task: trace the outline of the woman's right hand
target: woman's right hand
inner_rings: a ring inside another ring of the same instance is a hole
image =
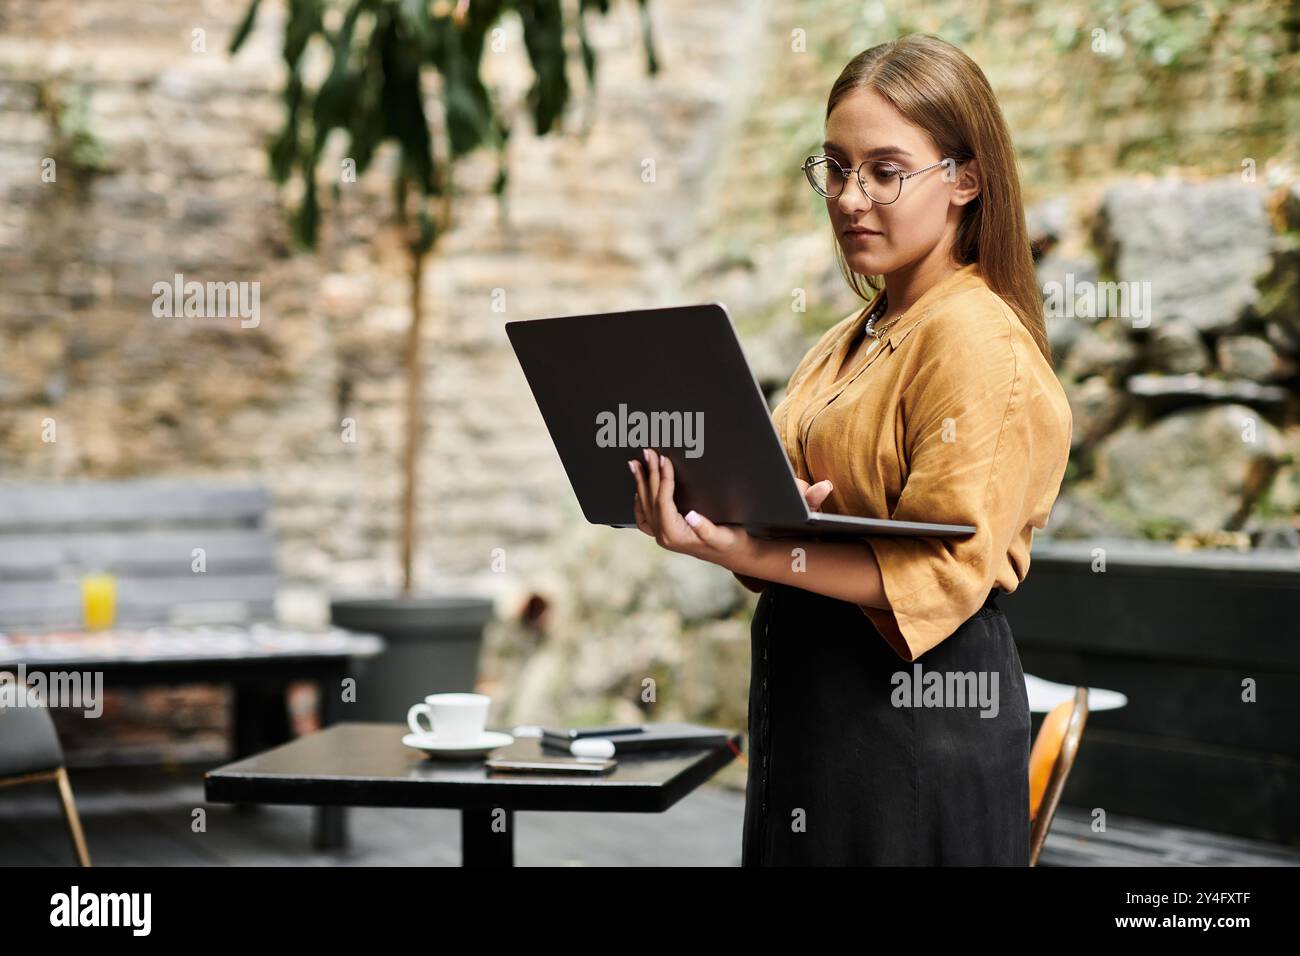
[[[832,483],[828,480],[823,480],[811,485],[796,476],[795,480],[811,511],[819,511],[821,506],[832,490]]]
[[[808,506],[811,511],[819,511],[821,506],[832,490],[832,483],[828,480],[822,480],[811,485],[796,476],[795,481]],[[768,582],[750,576],[734,574],[742,585],[752,592],[760,594]]]

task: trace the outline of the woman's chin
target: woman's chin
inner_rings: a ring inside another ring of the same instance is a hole
[[[886,263],[886,258],[877,252],[859,249],[844,250],[845,261],[853,272],[865,275],[876,275],[881,274]]]

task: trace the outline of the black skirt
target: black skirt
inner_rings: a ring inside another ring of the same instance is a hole
[[[1030,716],[1023,672],[1010,627],[992,592],[984,606],[947,638],[911,664],[901,659],[857,606],[795,587],[769,583],[760,596],[751,629],[752,659],[749,698],[749,746],[742,865],[1028,865]]]

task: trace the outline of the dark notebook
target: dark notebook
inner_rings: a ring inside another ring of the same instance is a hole
[[[543,749],[567,752],[573,739],[609,739],[614,745],[616,754],[647,750],[693,749],[724,746],[731,735],[724,730],[685,723],[655,723],[644,725],[635,732],[619,734],[603,734],[598,737],[585,736],[582,728],[544,729],[541,741]]]

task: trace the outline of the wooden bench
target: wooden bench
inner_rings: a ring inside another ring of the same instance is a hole
[[[273,619],[277,579],[273,537],[264,521],[271,501],[267,492],[257,486],[219,484],[208,481],[146,480],[114,482],[0,482],[0,627],[80,628],[82,621],[80,574],[103,569],[117,576],[117,619],[127,625],[220,621],[224,623]],[[206,571],[193,570],[200,559]]]
[[[277,581],[274,537],[266,523],[271,496],[258,486],[201,480],[160,480],[69,482],[0,482],[0,632],[80,631],[82,624],[81,576],[103,570],[116,577],[116,628],[139,629],[160,625],[253,624],[274,619]],[[22,663],[29,668],[102,671],[106,689],[145,684],[229,683],[233,690],[233,753],[237,759],[288,741],[292,735],[285,693],[289,681],[314,680],[321,690],[321,723],[326,726],[340,718],[340,682],[365,659],[383,650],[380,638],[335,631],[327,639],[308,647],[269,638],[253,644],[230,641],[215,649],[198,642],[193,653],[95,653],[72,648],[50,654],[28,643],[8,641],[0,654],[0,668]],[[316,841],[320,846],[340,846],[346,838],[343,810],[331,808],[317,817]]]
[[[1100,540],[1034,542],[1029,577],[1017,592],[1002,599],[1026,672],[1063,683],[1111,688],[1128,695],[1127,707],[1090,714],[1087,732],[1062,799],[1064,804],[1300,846],[1300,817],[1295,810],[1300,783],[1300,555],[1294,551],[1181,551],[1153,542]],[[1255,681],[1257,701],[1243,702],[1243,680]],[[1093,569],[1097,554],[1104,553],[1105,573]]]

